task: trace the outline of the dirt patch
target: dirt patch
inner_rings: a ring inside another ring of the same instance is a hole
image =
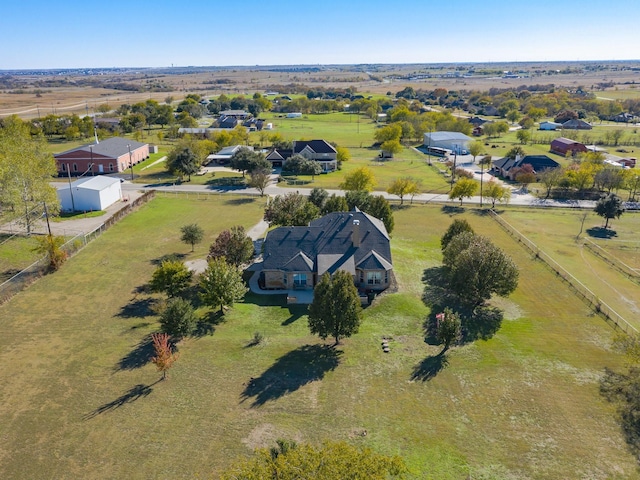
[[[245,445],[252,450],[259,448],[267,448],[275,446],[278,439],[292,439],[299,443],[302,441],[298,434],[293,435],[285,430],[268,423],[264,423],[257,426],[244,438],[240,441]]]
[[[205,259],[198,259],[185,262],[185,266],[191,271],[196,274],[200,274],[204,272],[208,265],[207,260]]]

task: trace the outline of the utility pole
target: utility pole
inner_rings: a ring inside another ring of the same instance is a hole
[[[89,146],[90,150],[90,164],[89,169],[90,167],[92,176],[94,175],[93,168],[94,164],[93,159],[93,146],[91,145]]]
[[[452,168],[451,181],[451,188],[452,190],[453,186],[455,180],[456,164],[457,158],[457,154],[454,150],[454,159]]]
[[[45,214],[47,225],[49,237],[52,237],[52,234],[50,226],[48,211],[47,207],[46,202],[43,202]]]
[[[131,174],[131,180],[133,183],[134,177],[133,165],[132,158],[132,154],[130,146],[130,144],[127,144],[128,149],[129,153],[130,162]]]
[[[72,206],[72,211],[75,211],[75,206],[73,194],[72,190],[71,175],[70,168],[70,164],[68,163],[67,162],[68,181],[69,185],[70,195]]]

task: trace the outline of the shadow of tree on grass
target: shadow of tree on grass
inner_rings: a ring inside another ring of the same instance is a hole
[[[215,331],[217,325],[225,322],[225,316],[217,309],[214,311],[209,311],[206,316],[200,319],[196,325],[195,329],[192,335],[197,338],[213,335]]]
[[[322,380],[327,372],[335,369],[339,364],[342,351],[326,345],[305,345],[282,356],[258,378],[251,378],[241,395],[241,403],[253,397],[252,407],[263,406],[266,402],[275,400],[295,391],[307,384],[318,380]]]
[[[151,394],[153,390],[153,386],[162,380],[159,380],[149,385],[138,384],[133,387],[122,395],[116,399],[99,407],[90,413],[83,416],[83,420],[89,420],[99,415],[116,409],[128,403],[132,403]]]
[[[285,320],[281,323],[282,326],[286,326],[292,324],[300,318],[308,313],[308,305],[292,305],[288,307],[290,313],[290,317]]]
[[[617,236],[617,232],[609,228],[605,229],[604,227],[593,227],[586,230],[586,233],[590,236],[596,238],[609,239]]]
[[[155,355],[154,350],[153,341],[150,334],[144,336],[131,352],[130,352],[119,361],[116,367],[116,370],[133,370],[142,367],[151,361],[151,358]]]
[[[149,297],[147,298],[135,299],[123,306],[117,316],[124,318],[142,318],[155,315],[156,313],[155,308],[158,302],[157,298]]]
[[[419,364],[414,367],[410,380],[429,381],[432,379],[449,364],[446,353],[443,351],[436,355],[430,356],[426,358]]]
[[[620,425],[625,440],[630,451],[637,459],[640,454],[640,368],[636,367],[631,367],[627,373],[619,373],[607,368],[600,382],[600,394],[612,403],[617,404],[617,419]]]

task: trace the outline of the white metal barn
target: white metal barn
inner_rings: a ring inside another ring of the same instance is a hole
[[[466,135],[459,132],[440,131],[436,132],[424,133],[424,145],[427,147],[436,147],[448,149],[457,154],[467,154],[468,144],[472,139]]]
[[[97,211],[106,209],[115,202],[122,200],[122,192],[120,178],[101,176],[88,177],[79,179],[72,183],[59,188],[57,192],[61,205],[62,211]]]

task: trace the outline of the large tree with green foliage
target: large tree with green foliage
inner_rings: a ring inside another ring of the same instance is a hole
[[[335,344],[339,344],[340,338],[348,337],[357,332],[362,319],[362,310],[360,300],[352,276],[349,272],[340,270],[334,273],[333,277],[326,272],[321,278],[314,290],[314,298],[312,303],[309,307],[308,321],[310,332],[320,336],[323,340],[330,336],[335,339]]]
[[[225,306],[230,307],[236,302],[242,299],[248,290],[245,286],[243,281],[241,272],[237,267],[226,262],[224,257],[212,259],[208,261],[208,266],[200,277],[200,297],[203,303],[213,308],[218,307],[223,315]]]
[[[466,231],[453,237],[443,252],[443,262],[447,270],[448,286],[449,290],[456,294],[461,301],[472,306],[480,306],[494,294],[506,296],[515,290],[518,284],[519,272],[513,260],[487,238]]]
[[[349,191],[366,191],[368,192],[372,190],[376,184],[375,176],[371,170],[367,167],[361,167],[344,176],[344,180],[340,185],[341,189]]]
[[[247,235],[243,226],[233,226],[231,229],[222,231],[210,247],[207,259],[211,260],[223,257],[228,263],[237,267],[249,261],[253,257],[254,251],[254,247],[252,239]]]
[[[408,471],[402,459],[396,456],[387,456],[379,454],[366,447],[356,447],[343,442],[326,442],[320,447],[304,444],[299,445],[294,442],[277,440],[278,447],[257,450],[255,456],[241,462],[222,474],[222,480],[286,480],[309,479],[335,480],[352,479],[383,480],[402,478]]]
[[[272,199],[265,210],[264,218],[270,225],[291,226],[301,226],[308,225],[311,220],[319,217],[320,211],[315,205],[307,200],[307,198],[297,193],[289,193],[285,195],[279,195]]]
[[[195,152],[189,147],[183,147],[173,151],[168,155],[167,162],[167,170],[173,175],[177,175],[181,179],[186,175],[190,182],[191,175],[197,173],[201,166],[201,162]]]
[[[622,199],[615,194],[611,193],[601,196],[599,200],[598,200],[594,209],[595,213],[602,217],[606,220],[604,228],[608,229],[609,220],[613,218],[618,218],[623,214],[625,210]]]
[[[402,206],[404,198],[407,195],[416,195],[419,191],[418,181],[412,177],[408,176],[406,177],[401,177],[394,180],[387,190],[387,193],[398,196],[401,201]]]
[[[189,301],[179,297],[175,297],[168,300],[166,305],[160,316],[160,322],[163,332],[175,337],[182,337],[190,335],[195,329],[197,322],[197,317],[193,307]]]
[[[466,219],[455,219],[450,225],[446,231],[441,238],[441,249],[445,250],[448,245],[453,238],[461,233],[466,232],[474,233],[473,229],[469,223]]]
[[[169,298],[180,296],[191,284],[192,276],[192,272],[188,269],[184,263],[178,260],[164,260],[156,269],[153,274],[150,283],[152,291],[165,293]]]
[[[457,199],[460,201],[460,205],[462,205],[463,199],[471,197],[475,194],[478,188],[478,183],[474,180],[467,178],[462,178],[457,181],[452,189],[449,193],[449,199]]]
[[[48,152],[44,138],[40,136],[31,136],[29,124],[20,120],[16,115],[3,119],[0,125],[0,206],[5,214],[15,218],[20,218],[27,228],[27,234],[31,233],[34,221],[41,216],[45,202],[49,213],[57,213],[60,207],[55,188],[49,183],[56,174],[57,170],[53,156]]]

